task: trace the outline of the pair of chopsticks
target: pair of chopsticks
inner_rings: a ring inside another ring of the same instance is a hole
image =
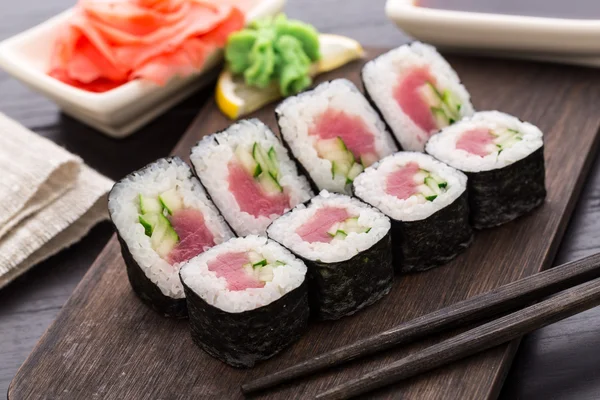
[[[386,366],[353,380],[349,381],[317,395],[317,399],[346,399],[375,390],[510,341],[530,332],[596,306],[600,304],[600,253],[580,260],[562,265],[514,282],[399,325],[391,329],[315,357],[298,364],[241,385],[243,393],[248,394],[267,389],[350,361],[368,356],[421,338],[425,336],[445,331],[511,311],[513,312],[407,356]],[[548,297],[532,305],[530,303]]]

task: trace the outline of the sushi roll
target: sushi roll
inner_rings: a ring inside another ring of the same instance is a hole
[[[445,129],[431,138],[426,147],[426,151],[438,159],[467,174],[472,225],[478,229],[490,228],[509,222],[542,204],[546,196],[543,145],[543,135],[539,128],[507,114],[496,111],[477,112],[474,116]]]
[[[275,220],[266,231],[270,238],[284,245],[304,261],[308,268],[309,298],[314,313],[320,319],[336,319],[352,314],[382,298],[390,291],[393,282],[394,270],[392,259],[390,224],[389,218],[370,206],[348,196],[323,191],[306,204],[299,205],[290,212]]]
[[[127,176],[115,184],[109,195],[108,206],[111,219],[115,227],[127,269],[128,277],[134,292],[145,302],[162,314],[172,317],[185,317],[187,313],[183,288],[178,273],[182,263],[213,246],[224,242],[234,236],[229,227],[207,196],[198,179],[194,177],[190,167],[178,157],[157,160],[144,168]]]
[[[192,259],[182,266],[180,273],[187,300],[192,338],[196,344],[212,356],[234,367],[252,367],[258,362],[269,358],[287,347],[301,336],[307,327],[309,315],[307,290],[305,282],[306,266],[282,246],[264,237],[251,235],[244,238],[236,238],[215,247]]]
[[[467,195],[467,177],[463,173],[448,166],[428,155],[415,152],[399,152],[382,160],[357,177],[353,185],[355,196],[380,210],[391,219],[394,256],[394,263],[398,272],[423,271],[449,262],[469,246],[473,237],[473,232],[469,222],[469,211]]]
[[[325,190],[341,193],[350,194],[352,180],[369,165],[398,150],[383,121],[366,99],[352,83],[345,79],[338,79],[318,85],[315,89],[284,100],[275,110],[282,138],[289,147],[306,174],[311,178],[315,190]]]
[[[192,149],[190,159],[196,173],[227,221],[239,237],[251,234],[264,234],[268,225],[276,218],[297,205],[311,198],[313,193],[306,178],[298,174],[295,162],[291,160],[286,149],[268,127],[257,119],[238,121],[224,131],[205,137]]]
[[[409,151],[424,151],[425,144],[432,134],[466,116],[472,115],[474,111],[470,101],[470,95],[461,83],[457,74],[443,57],[431,46],[416,41],[390,51],[365,64],[361,74],[366,93],[379,110],[403,149]]]

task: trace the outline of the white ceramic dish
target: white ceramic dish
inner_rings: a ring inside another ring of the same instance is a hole
[[[218,66],[222,58],[222,52],[216,52],[210,56],[204,68],[199,74],[184,78],[174,78],[163,86],[140,80],[132,81],[104,93],[93,93],[70,86],[51,77],[46,74],[52,48],[48,43],[53,43],[56,36],[56,27],[64,22],[71,14],[73,10],[68,10],[37,26],[19,34],[0,43],[0,67],[23,83],[51,99],[67,114],[115,138],[124,138],[139,128],[214,79],[218,72]],[[261,0],[247,15],[248,21],[281,12],[286,0]]]
[[[488,52],[518,53],[521,57],[532,52],[533,58],[587,65],[596,63],[588,61],[600,57],[600,20],[583,20],[492,14],[434,9],[415,6],[413,0],[388,0],[386,4],[386,14],[401,29],[417,39],[441,47],[463,50],[484,50]]]

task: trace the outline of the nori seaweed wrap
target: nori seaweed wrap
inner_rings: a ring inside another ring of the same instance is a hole
[[[338,319],[352,314],[374,303],[390,292],[394,275],[391,244],[390,223],[387,217],[372,207],[348,196],[322,191],[319,195],[305,204],[298,206],[272,223],[267,230],[269,237],[285,246],[304,261],[308,269],[309,299],[313,313],[318,319],[327,320]]]
[[[467,194],[467,176],[425,154],[413,152],[400,152],[384,159],[358,176],[353,185],[355,195],[361,200],[378,208],[391,219],[394,262],[397,272],[407,272],[422,271],[445,264],[465,250],[472,242],[473,232],[469,222],[469,208]]]
[[[434,136],[427,144],[427,152],[452,166],[465,172],[468,177],[468,186],[472,225],[478,229],[491,228],[511,221],[541,205],[546,197],[544,156],[543,151],[543,134],[537,127],[506,114],[494,111],[476,113],[473,117],[462,121]]]
[[[212,356],[234,367],[250,367],[277,354],[298,339],[306,330],[309,317],[308,297],[305,279],[307,267],[282,246],[264,237],[251,235],[243,238],[236,238],[215,247],[192,259],[182,266],[180,273],[187,300],[192,338],[197,345]]]
[[[183,290],[178,272],[181,264],[205,249],[233,237],[232,232],[205,193],[198,180],[193,175],[189,166],[181,158],[173,157],[158,160],[124,178],[115,184],[109,195],[109,212],[117,234],[130,283],[137,296],[159,313],[169,317],[182,318],[188,316]]]

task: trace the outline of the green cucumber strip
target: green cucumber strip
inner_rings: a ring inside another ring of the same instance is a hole
[[[345,162],[336,161],[332,161],[332,173],[334,177],[338,175],[342,176],[347,177],[349,170],[350,172],[351,166],[352,164]]]
[[[242,165],[246,171],[247,171],[254,177],[258,176],[262,171],[261,167],[255,160],[249,152],[240,146],[238,146],[235,151],[235,154],[238,160]]]
[[[426,82],[424,86],[420,88],[421,97],[426,103],[432,107],[438,107],[443,100],[441,95],[438,91],[436,87],[430,82]]]
[[[176,187],[169,190],[160,194],[159,199],[160,202],[167,211],[171,215],[175,212],[183,208],[183,204],[181,196],[177,192]]]
[[[263,266],[267,265],[267,261],[268,260],[264,259],[260,261],[252,264],[253,268],[259,267],[263,267]]]
[[[432,201],[436,199],[437,197],[437,195],[433,195],[431,196],[427,196],[426,199],[428,201]]]
[[[139,215],[138,219],[140,223],[141,223],[145,230],[145,234],[148,236],[151,236],[153,232],[155,226],[158,220],[158,215],[160,214],[148,213],[150,214]]]
[[[354,163],[348,172],[347,177],[351,182],[361,173],[364,171],[364,167],[360,164],[356,163]]]
[[[263,171],[258,177],[258,182],[268,194],[275,194],[283,192],[283,188],[279,184],[275,178],[267,171]]]
[[[426,170],[422,169],[420,169],[413,177],[414,181],[418,183],[424,182],[425,179],[430,176],[430,172]]]
[[[448,107],[452,112],[455,117],[459,117],[458,113],[461,109],[461,105],[459,99],[449,90],[445,90],[443,94],[442,99],[443,103],[447,105]]]
[[[369,233],[372,228],[370,227],[366,229],[365,233]]]
[[[268,154],[261,145],[255,142],[253,146],[252,156],[255,160],[261,167],[262,171],[267,171],[276,178],[279,174],[278,169],[275,163],[271,161],[271,160]]]
[[[163,258],[166,257],[177,244],[179,240],[179,238],[169,221],[163,214],[157,214],[157,220],[151,238],[151,244],[156,253]]]
[[[163,207],[158,199],[153,198],[145,196],[141,194],[139,196],[140,212],[141,214],[162,213]]]
[[[438,183],[438,187],[441,189],[443,189],[447,188],[447,182],[440,182],[442,183]]]
[[[288,264],[284,262],[279,260],[276,260],[275,263],[275,265],[286,265]]]
[[[279,165],[276,152],[274,148],[275,147],[271,147],[267,153],[272,165],[274,169],[271,172],[276,176],[274,177],[279,178]]]

